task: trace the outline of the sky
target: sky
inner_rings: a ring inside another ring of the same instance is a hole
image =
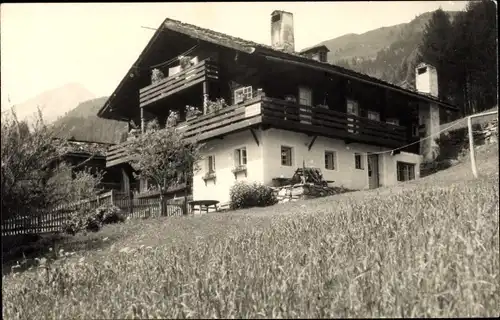
[[[110,95],[129,69],[152,36],[154,31],[143,27],[157,28],[166,17],[264,44],[270,44],[270,13],[275,10],[284,10],[294,13],[295,47],[297,51],[320,42],[350,33],[362,33],[374,29],[408,22],[420,14],[438,9],[454,11],[464,10],[466,1],[422,1],[310,2],[201,2],[153,3],[62,3],[25,4],[21,3],[2,4],[0,9],[1,61],[1,97],[2,109],[13,104],[21,103],[47,90],[59,87],[70,82],[80,83],[98,97]]]

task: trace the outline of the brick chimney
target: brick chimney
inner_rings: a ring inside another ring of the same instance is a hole
[[[271,43],[272,47],[279,50],[283,50],[287,52],[295,52],[294,37],[293,14],[288,12],[276,10],[271,14]]]
[[[415,72],[416,78],[416,89],[420,92],[429,94],[437,98],[439,96],[438,83],[438,78],[437,71],[435,67],[429,64],[425,63],[420,63],[416,68]]]

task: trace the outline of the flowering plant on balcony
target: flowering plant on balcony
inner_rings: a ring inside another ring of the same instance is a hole
[[[190,56],[182,56],[180,59],[180,63],[181,69],[185,69],[190,67],[191,66],[195,64],[191,61],[192,57]]]
[[[225,108],[228,106],[223,98],[221,98],[214,101],[207,100],[207,113],[212,113],[212,112],[216,113]]]
[[[179,119],[179,113],[180,112],[171,110],[167,119],[166,123],[167,127],[172,127],[176,126]]]
[[[156,68],[152,70],[151,75],[151,83],[153,84],[157,83],[163,79],[165,78],[165,77],[164,73],[160,70]]]
[[[198,108],[194,106],[186,105],[186,117],[187,119],[195,117],[202,113]]]

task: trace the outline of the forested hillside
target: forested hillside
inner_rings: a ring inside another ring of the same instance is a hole
[[[62,129],[61,134],[67,137],[83,141],[90,141],[108,143],[118,143],[122,135],[127,129],[127,123],[113,120],[105,119],[97,117],[97,113],[106,101],[108,97],[103,97],[91,100],[80,103],[77,107],[55,122],[56,126]]]
[[[498,27],[496,16],[496,4],[490,0],[469,2],[464,12],[445,12],[441,9],[420,15],[409,23],[373,30],[360,35],[351,34],[323,42],[330,49],[329,62],[375,77],[406,88],[415,88],[415,66],[424,60],[438,69],[440,98],[456,105],[460,108],[462,116],[488,109],[497,105],[498,53],[497,49]]]

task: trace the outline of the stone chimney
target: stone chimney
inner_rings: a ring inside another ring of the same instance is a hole
[[[271,43],[272,47],[279,50],[283,50],[287,52],[295,52],[294,38],[293,14],[288,12],[276,10],[271,15]]]
[[[439,96],[438,83],[438,78],[437,71],[435,67],[429,64],[425,63],[420,63],[416,68],[415,72],[416,78],[416,89],[420,92],[429,94],[437,98]]]
[[[420,153],[423,157],[425,161],[433,161],[439,154],[439,146],[437,143],[436,139],[440,137],[438,135],[440,128],[440,115],[439,106],[434,102],[427,102],[421,101],[419,104],[419,124],[424,130],[424,135],[427,139],[420,141]],[[421,93],[429,94],[438,99],[438,78],[436,68],[426,63],[420,63],[416,68],[416,89]]]

